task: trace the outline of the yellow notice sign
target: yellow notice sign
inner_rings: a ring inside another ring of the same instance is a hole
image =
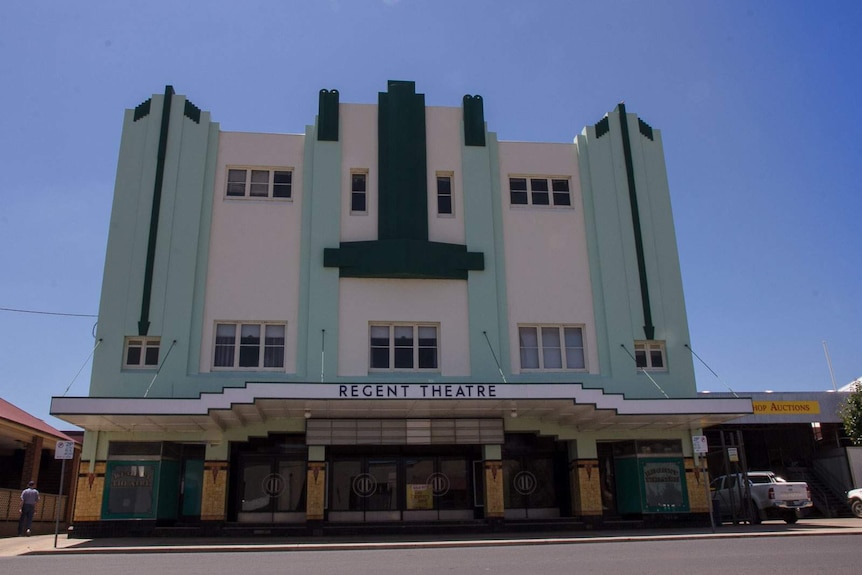
[[[815,401],[752,401],[755,416],[756,415],[811,415],[820,413],[819,402]]]
[[[407,497],[407,509],[412,510],[424,510],[433,509],[433,494],[429,485],[425,484],[408,484],[406,493]]]

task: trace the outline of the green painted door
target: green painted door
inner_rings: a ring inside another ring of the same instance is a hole
[[[185,517],[199,517],[201,510],[202,487],[204,472],[204,461],[196,459],[185,460],[183,476],[183,483],[181,515]]]

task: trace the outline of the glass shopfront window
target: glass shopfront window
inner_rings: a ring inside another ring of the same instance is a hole
[[[137,462],[133,463],[117,462],[110,462],[107,472],[108,482],[107,496],[104,510],[106,515],[117,517],[155,517],[154,494],[158,469],[158,462]]]

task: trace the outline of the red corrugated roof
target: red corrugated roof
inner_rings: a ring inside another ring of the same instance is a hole
[[[49,435],[58,439],[68,441],[73,439],[62,432],[49,425],[42,420],[35,417],[24,411],[12,404],[0,398],[0,420],[4,420],[24,426],[45,434]]]

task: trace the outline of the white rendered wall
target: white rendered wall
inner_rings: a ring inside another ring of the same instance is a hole
[[[428,323],[439,324],[438,341],[440,356],[440,376],[470,376],[469,356],[467,282],[456,280],[356,279],[343,277],[340,281],[339,310],[339,376],[369,376],[369,323],[382,322]],[[420,376],[422,372],[406,372]]]
[[[216,322],[224,321],[259,322],[287,322],[284,372],[291,373],[296,370],[297,328],[301,232],[302,171],[304,136],[221,132],[215,181],[211,237],[201,347],[200,372],[211,372],[213,357],[213,336]],[[228,166],[292,169],[292,201],[225,197]]]
[[[513,142],[500,142],[499,147],[508,306],[511,366],[513,373],[520,373],[518,324],[583,325],[587,372],[598,373],[598,358],[588,256],[576,151],[575,145]],[[572,207],[510,205],[509,179],[513,177],[543,176],[549,177],[567,177],[570,182]]]
[[[341,242],[377,240],[378,214],[378,172],[378,109],[376,105],[341,104],[339,108],[340,135],[342,146],[342,175]],[[364,170],[368,172],[367,185],[367,212],[363,214],[351,214],[351,174],[352,170]]]
[[[461,128],[462,112],[460,108],[426,107],[426,147],[428,190],[429,241],[460,244],[465,244],[465,234],[463,200],[463,183],[461,161]],[[438,216],[437,207],[437,183],[436,178],[439,171],[452,174],[452,195],[453,215]]]

